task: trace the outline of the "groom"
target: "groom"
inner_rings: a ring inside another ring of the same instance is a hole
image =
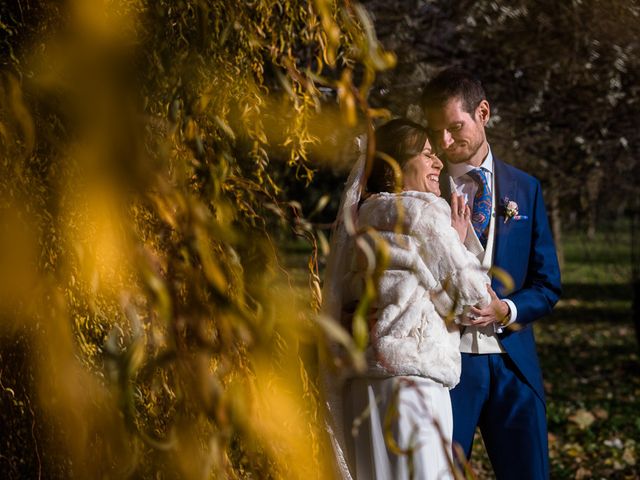
[[[490,116],[490,107],[480,82],[465,71],[453,68],[442,72],[428,83],[423,91],[422,102],[432,140],[447,162],[443,198],[449,198],[453,189],[466,198],[472,212],[473,229],[469,230],[466,245],[479,244],[476,250],[483,266],[508,273],[515,285],[508,292],[495,275],[490,292],[493,301],[488,307],[472,310],[462,321],[464,327],[461,339],[462,373],[459,385],[451,391],[454,421],[453,441],[460,443],[468,459],[471,452],[475,428],[479,426],[497,479],[548,479],[549,472],[545,401],[541,371],[536,353],[532,322],[550,313],[560,294],[560,272],[539,183],[537,179],[501,161],[494,156],[486,139],[485,128]]]

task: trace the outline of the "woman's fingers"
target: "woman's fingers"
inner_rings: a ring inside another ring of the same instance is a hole
[[[469,207],[465,203],[462,195],[459,195],[453,192],[451,199],[451,204],[452,214],[455,214],[456,216],[463,217],[467,215],[467,209],[470,213]]]
[[[459,209],[459,196],[455,194],[457,193],[452,193],[451,202],[451,207],[452,215],[458,215]]]

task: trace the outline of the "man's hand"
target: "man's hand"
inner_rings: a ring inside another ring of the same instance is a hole
[[[487,289],[491,298],[490,304],[483,308],[471,307],[468,316],[464,320],[464,325],[472,325],[482,327],[495,323],[496,323],[500,326],[506,326],[509,320],[510,312],[508,304],[502,300],[499,299],[491,287],[487,284]]]

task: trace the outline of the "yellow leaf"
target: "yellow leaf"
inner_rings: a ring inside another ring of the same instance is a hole
[[[33,119],[24,102],[21,89],[17,79],[11,75],[7,76],[9,95],[9,105],[12,110],[12,112],[20,127],[26,149],[29,153],[33,149],[35,141],[35,128]]]
[[[225,133],[232,141],[235,141],[236,137],[234,132],[232,128],[222,119],[218,116],[216,114],[213,118],[215,122]]]
[[[352,127],[356,125],[357,121],[356,104],[354,96],[350,91],[343,96],[341,104],[345,117],[346,122],[348,126]]]
[[[589,428],[593,423],[596,419],[594,415],[590,411],[583,409],[578,409],[576,413],[570,416],[569,420],[576,424],[579,428],[583,430]]]
[[[636,465],[636,460],[634,448],[631,446],[626,448],[625,449],[622,458],[622,459],[627,465],[634,466]]]
[[[598,407],[593,410],[593,413],[598,419],[603,420],[607,420],[609,416],[609,415],[608,411],[602,408]]]
[[[127,350],[127,372],[128,376],[133,377],[140,368],[144,361],[145,357],[145,347],[142,335],[134,340]]]
[[[184,130],[184,135],[187,140],[192,140],[195,138],[197,131],[197,126],[194,120],[192,119],[188,119]]]
[[[322,231],[318,230],[317,232],[317,236],[320,249],[321,253],[325,256],[329,254],[330,248],[329,243],[326,236]]]
[[[573,458],[579,457],[583,455],[584,451],[582,446],[580,444],[576,443],[570,443],[565,445],[563,449],[567,455]]]
[[[368,110],[370,118],[380,118],[387,119],[391,118],[392,114],[391,111],[385,108],[369,108]]]
[[[324,209],[329,202],[331,198],[331,196],[327,194],[321,197],[318,201],[314,209],[309,216],[310,217],[311,217],[320,212]]]
[[[489,271],[490,276],[496,277],[503,286],[502,294],[507,294],[514,290],[514,283],[512,277],[504,270],[498,267],[494,266]]]
[[[575,480],[581,480],[585,479],[592,478],[592,474],[591,470],[588,469],[583,467],[580,467],[576,472],[575,476]]]

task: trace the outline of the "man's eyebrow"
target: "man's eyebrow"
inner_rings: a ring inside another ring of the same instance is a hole
[[[435,133],[439,131],[446,130],[448,130],[453,127],[460,126],[464,124],[464,121],[460,120],[460,121],[451,122],[444,127],[439,129],[436,129],[432,127],[428,126],[426,128],[429,133]]]

